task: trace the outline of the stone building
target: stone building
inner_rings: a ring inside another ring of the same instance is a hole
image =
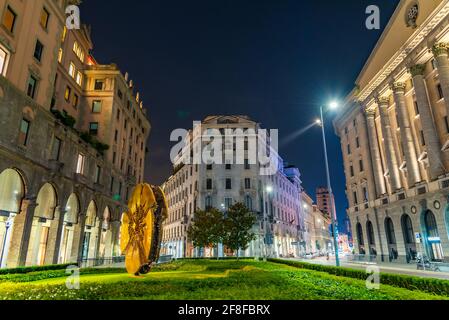
[[[92,261],[119,255],[119,233],[121,214],[126,208],[127,191],[143,176],[143,164],[139,163],[145,153],[140,144],[136,149],[137,155],[130,156],[127,149],[113,142],[113,128],[123,126],[114,119],[116,111],[125,107],[117,101],[112,105],[106,104],[101,110],[96,132],[85,132],[96,115],[89,114],[90,108],[89,84],[97,78],[87,73],[93,69],[100,68],[88,52],[92,46],[88,30],[84,27],[80,30],[66,30],[64,26],[67,1],[35,0],[31,1],[9,0],[0,2],[0,123],[2,127],[0,134],[0,267],[9,267],[63,263],[73,263],[88,259]],[[145,146],[151,126],[130,87],[125,86],[122,95],[136,101],[131,104],[139,117],[133,118],[131,109],[123,112],[129,120],[128,127],[118,133],[129,140],[132,127]],[[111,162],[115,150],[119,150],[132,166],[132,177]],[[116,82],[123,86],[116,78],[124,79],[118,72],[116,66],[106,66],[115,73],[110,76],[102,74],[97,77],[105,82]],[[112,86],[96,91],[97,100],[111,96],[111,88],[118,91],[118,86]]]
[[[225,212],[229,207],[238,202],[244,203],[257,216],[258,221],[254,228],[257,238],[241,256],[261,256],[266,254],[272,256],[297,256],[299,248],[296,244],[302,240],[301,227],[302,216],[299,195],[301,188],[300,174],[298,169],[292,166],[284,166],[283,162],[276,152],[271,153],[273,157],[278,157],[278,166],[275,174],[268,176],[260,176],[260,164],[252,164],[248,159],[249,143],[245,142],[243,146],[237,146],[236,139],[225,137],[223,144],[223,153],[234,153],[238,147],[244,148],[245,152],[244,164],[239,164],[235,161],[227,164],[183,164],[183,157],[178,157],[174,164],[174,172],[164,185],[169,205],[169,217],[164,226],[162,252],[177,257],[220,256],[234,254],[221,246],[218,253],[213,249],[194,248],[187,236],[187,231],[196,210],[214,207]],[[253,129],[256,135],[261,126],[246,116],[209,116],[202,122],[199,130],[195,129],[189,133],[189,144],[196,145],[196,140],[203,149],[207,144],[201,140],[203,134],[215,129],[223,136],[226,129],[242,129],[242,139],[248,138],[247,129]],[[264,247],[264,239],[268,245]]]
[[[332,240],[330,233],[331,220],[329,215],[326,213],[321,211],[310,196],[303,190],[300,195],[301,198],[304,224],[304,242],[300,245],[302,246],[301,251],[306,254],[319,254],[333,251]]]
[[[351,221],[355,252],[364,255],[370,255],[372,259],[396,262],[411,262],[421,252],[434,261],[449,261],[449,212],[448,208],[449,182],[449,62],[448,58],[449,26],[449,0],[426,1],[401,0],[390,21],[356,81],[357,86],[347,98],[344,108],[333,123],[341,141],[344,158],[349,205],[348,214]]]

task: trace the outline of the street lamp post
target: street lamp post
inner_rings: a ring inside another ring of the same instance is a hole
[[[334,208],[333,195],[331,183],[329,166],[328,159],[327,147],[325,129],[325,125],[323,111],[323,106],[320,107],[321,123],[325,159],[327,182],[328,191],[331,198],[330,201],[331,202],[330,207],[330,212],[332,224],[332,228],[334,247],[335,254],[336,260],[336,266],[338,267],[340,266],[339,253],[337,234],[337,230],[336,221],[334,213]],[[332,103],[331,106],[333,108],[337,107],[336,103]]]

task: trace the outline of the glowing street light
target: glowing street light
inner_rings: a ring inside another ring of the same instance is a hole
[[[266,189],[267,193],[272,193],[273,191],[273,187],[271,186],[267,186]]]
[[[333,197],[330,174],[327,147],[325,129],[325,124],[323,112],[324,106],[320,106],[320,113],[321,117],[320,119],[322,131],[323,142],[325,158],[326,173],[327,179],[327,185],[330,196]],[[337,230],[336,219],[334,213],[333,202],[331,198],[331,208],[330,213],[332,220],[332,228],[334,247],[335,254],[336,260],[336,266],[340,267],[339,252],[337,234]],[[329,110],[334,110],[338,109],[339,105],[338,101],[331,101],[327,106]]]

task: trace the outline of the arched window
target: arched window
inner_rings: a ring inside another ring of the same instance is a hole
[[[393,245],[397,244],[396,243],[396,239],[394,230],[394,226],[393,222],[391,218],[386,218],[385,223],[385,227],[388,244]]]
[[[426,212],[425,217],[425,222],[427,233],[428,238],[439,238],[439,232],[438,232],[436,220],[434,215],[430,210]]]
[[[54,218],[54,212],[57,205],[56,193],[53,186],[47,182],[40,190],[38,194],[36,202],[37,202],[37,206],[34,212],[35,217],[43,218],[51,220]]]
[[[97,213],[97,208],[94,201],[91,201],[88,208],[87,212],[85,225],[89,227],[91,227],[95,226],[96,219]]]
[[[404,240],[406,244],[413,244],[415,243],[414,232],[412,222],[410,216],[406,214],[404,214],[401,219],[402,226],[402,230],[404,235]]]
[[[247,195],[245,198],[245,206],[251,211],[253,210],[252,201],[252,200],[251,196]]]
[[[364,240],[362,226],[359,222],[357,225],[357,239],[360,246],[363,246],[364,244]]]
[[[24,196],[25,191],[24,184],[22,178],[19,173],[15,170],[11,169],[5,169],[0,175],[0,211],[16,213],[20,212],[21,203]]]
[[[371,221],[368,221],[367,224],[367,229],[368,241],[369,245],[375,246],[375,242],[374,231],[373,226]]]

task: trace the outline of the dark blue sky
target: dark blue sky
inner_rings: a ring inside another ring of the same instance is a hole
[[[313,122],[319,114],[319,105],[333,99],[343,99],[354,86],[354,82],[380,35],[382,30],[366,30],[366,6],[376,4],[380,9],[383,30],[399,0],[311,0],[307,1],[293,0],[120,0],[98,1],[87,0],[81,7],[81,15],[84,23],[91,25],[94,44],[94,55],[100,63],[117,63],[123,72],[129,72],[147,107],[153,127],[149,143],[149,157],[146,164],[146,179],[155,185],[163,182],[171,173],[169,134],[176,128],[192,128],[192,120],[201,120],[209,114],[247,114],[266,128],[279,128],[280,140]],[[313,197],[317,186],[326,185],[320,128],[315,128],[280,149],[280,153],[286,161],[300,167],[304,187]],[[345,193],[345,182],[340,144],[329,121],[327,131],[331,162],[331,171],[339,219],[343,222],[347,205]]]

